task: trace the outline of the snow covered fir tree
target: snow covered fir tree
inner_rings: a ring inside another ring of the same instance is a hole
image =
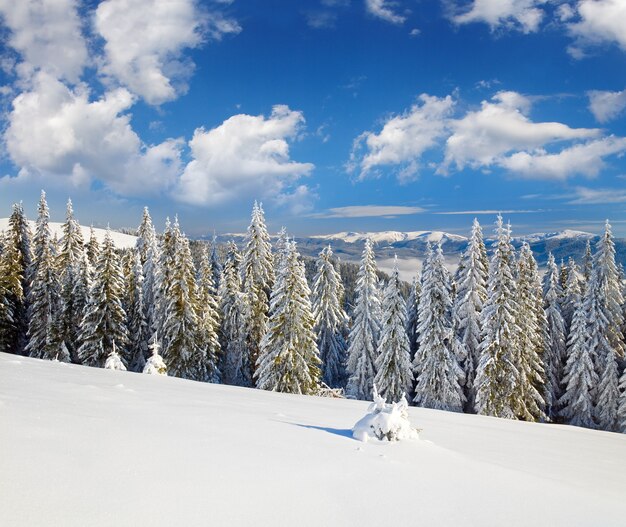
[[[67,202],[64,221],[53,228],[45,193],[41,194],[35,223],[28,223],[22,204],[15,204],[0,239],[0,351],[123,371],[175,376],[195,381],[220,383],[300,394],[321,394],[371,400],[375,384],[386,401],[406,400],[424,407],[530,421],[553,422],[626,433],[625,280],[618,264],[614,238],[608,221],[598,241],[587,245],[581,258],[548,256],[545,272],[539,265],[530,243],[513,239],[510,226],[498,215],[493,243],[487,248],[479,222],[474,221],[454,274],[439,241],[429,247],[421,272],[409,284],[402,281],[397,267],[388,275],[378,270],[372,239],[365,240],[359,265],[337,259],[329,244],[314,258],[302,256],[284,228],[278,237],[270,236],[261,204],[254,204],[246,236],[223,243],[188,239],[176,217],[159,234],[146,207],[137,229],[134,247],[116,247],[116,232],[81,228],[71,201]]]
[[[315,320],[312,312],[309,288],[306,281],[304,269],[294,242],[288,241],[284,249],[284,254],[279,255],[280,267],[271,295],[270,308],[271,312],[267,330],[261,342],[255,377],[257,387],[262,389],[292,393],[315,394],[319,385],[320,373],[320,361],[314,332]]]
[[[377,268],[374,256],[373,245],[370,239],[366,239],[356,286],[357,297],[353,315],[353,322],[349,337],[349,342],[347,366],[349,377],[347,388],[349,394],[358,399],[370,400],[373,393],[373,384],[376,373],[376,358],[378,354],[378,341],[380,329],[380,302],[378,288]]]
[[[344,288],[339,274],[332,261],[333,255],[332,249],[329,245],[321,251],[316,263],[317,272],[314,278],[312,297],[313,311],[316,323],[317,344],[323,367],[323,380],[329,387],[339,387],[345,384],[345,365],[347,348],[346,339],[349,318],[343,307]]]

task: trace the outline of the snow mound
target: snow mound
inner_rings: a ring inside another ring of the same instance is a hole
[[[354,425],[352,432],[354,438],[360,441],[366,442],[370,439],[377,439],[383,441],[394,441],[418,439],[418,430],[412,427],[408,415],[408,404],[404,395],[400,401],[388,405],[383,398],[379,395],[374,386],[374,400],[368,409],[368,413]]]

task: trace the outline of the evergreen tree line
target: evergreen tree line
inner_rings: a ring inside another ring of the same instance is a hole
[[[524,420],[567,423],[579,426],[626,432],[626,374],[624,370],[624,281],[617,263],[609,222],[593,253],[588,244],[581,270],[573,259],[558,266],[551,255],[543,279],[528,243],[516,252],[511,242],[511,228],[498,216],[493,247],[489,259],[480,226],[475,219],[469,243],[453,276],[446,267],[441,244],[429,245],[419,279],[414,279],[407,299],[396,267],[385,282],[379,278],[372,241],[366,240],[348,317],[344,306],[346,291],[330,246],[323,249],[316,261],[313,279],[308,281],[305,262],[284,229],[272,248],[262,207],[255,203],[242,250],[232,241],[220,252],[215,244],[203,244],[196,264],[177,219],[158,236],[146,207],[133,250],[118,251],[109,230],[100,245],[93,231],[85,241],[69,200],[61,240],[51,236],[48,206],[42,191],[35,230],[31,233],[21,204],[14,205],[7,230],[0,237],[0,351],[92,366],[171,375],[199,381],[224,383],[292,393],[317,394],[322,387],[343,388],[350,397],[370,400],[375,389],[390,402],[407,395],[417,406]]]

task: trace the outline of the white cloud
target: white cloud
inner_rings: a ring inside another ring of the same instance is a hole
[[[312,214],[309,216],[322,219],[333,218],[350,218],[373,217],[384,217],[404,215],[412,215],[424,212],[424,208],[413,206],[392,206],[370,205],[364,205],[360,206],[350,206],[331,208],[324,212]]]
[[[569,25],[570,32],[579,39],[579,44],[617,43],[624,51],[626,49],[626,4],[623,0],[581,0],[577,5],[577,10],[580,20]],[[580,51],[575,45],[572,51]]]
[[[303,176],[307,176],[315,167],[309,163],[299,163],[290,159],[288,140],[296,137],[304,122],[304,118],[301,112],[290,110],[287,106],[276,105],[269,117],[240,114],[231,117],[215,128],[208,130],[197,128],[189,144],[193,158],[185,168],[175,193],[177,198],[188,203],[213,205],[245,196],[260,196],[283,200],[290,193],[289,188]],[[303,190],[296,189],[296,194],[302,196]]]
[[[387,0],[365,0],[366,10],[374,16],[381,19],[394,24],[403,24],[407,17],[397,14],[394,10],[395,2],[391,2]]]
[[[389,165],[400,165],[398,176],[401,181],[407,181],[416,177],[419,167],[419,159],[424,152],[436,145],[438,140],[446,135],[447,118],[451,115],[454,106],[454,102],[451,96],[439,98],[423,94],[419,98],[420,104],[415,104],[407,112],[389,119],[378,134],[369,131],[362,134],[355,140],[349,167],[352,171],[359,169],[359,179],[364,179],[377,167]],[[361,148],[366,148],[366,154],[361,154]]]
[[[180,169],[180,142],[173,139],[155,146],[145,146],[132,128],[127,110],[134,104],[133,96],[124,88],[108,92],[98,100],[90,102],[88,88],[81,84],[73,91],[50,75],[40,72],[33,79],[33,88],[15,97],[4,136],[7,151],[12,161],[21,169],[18,179],[34,179],[40,177],[65,182],[75,186],[86,186],[96,179],[112,190],[125,195],[147,195],[159,193],[173,184]]]
[[[567,3],[562,3],[556,10],[556,14],[560,22],[565,22],[570,20],[576,16],[576,13],[574,9],[571,5]]]
[[[309,187],[305,185],[299,185],[294,189],[285,191],[272,198],[276,205],[287,208],[293,215],[298,215],[310,212],[313,209],[314,203],[318,198],[317,193]]]
[[[616,118],[626,109],[626,88],[625,90],[616,92],[608,91],[601,91],[595,90],[587,93],[590,103],[589,108],[598,122],[604,123]]]
[[[626,138],[608,137],[576,145],[564,149],[557,153],[548,153],[544,151],[532,152],[518,152],[507,158],[500,160],[499,164],[513,173],[529,179],[547,179],[564,180],[575,175],[581,175],[587,177],[596,177],[604,166],[604,158],[608,156],[626,152]]]
[[[447,175],[452,170],[462,170],[467,167],[485,171],[495,168],[502,168],[513,175],[524,178],[562,180],[575,176],[594,177],[603,169],[607,157],[626,153],[626,138],[603,136],[601,129],[573,128],[558,122],[534,122],[528,117],[532,104],[531,99],[515,92],[498,92],[491,100],[482,102],[480,108],[457,118],[452,115],[455,103],[451,96],[440,98],[423,95],[419,97],[423,105],[415,105],[405,113],[387,120],[379,133],[365,132],[355,140],[348,165],[348,171],[358,171],[358,179],[363,179],[381,167],[388,166],[396,168],[400,182],[415,178],[425,152],[436,147],[445,139],[442,163],[431,162],[427,166],[436,168],[436,174]]]
[[[306,18],[308,26],[314,29],[327,29],[334,28],[336,24],[338,18],[336,12],[327,11],[313,11],[306,14]]]
[[[486,215],[509,214],[525,214],[542,213],[546,212],[545,209],[525,210],[514,209],[508,210],[501,210],[493,209],[491,210],[477,210],[457,211],[453,211],[435,212],[432,214],[443,215]]]
[[[214,39],[220,39],[224,34],[240,32],[241,28],[235,20],[226,18],[218,12],[208,14],[200,12],[194,0],[163,1],[155,0],[105,0],[98,5],[94,15],[94,28],[105,41],[104,49],[105,55],[100,71],[107,77],[115,79],[151,104],[156,105],[172,100],[187,89],[186,80],[194,70],[193,62],[181,58],[184,49],[198,47],[207,35]]]
[[[576,187],[573,194],[567,197],[572,199],[567,203],[572,204],[591,205],[593,204],[626,203],[626,190],[622,189],[592,188],[584,187]]]
[[[35,69],[40,69],[60,78],[73,82],[78,80],[88,57],[86,44],[81,33],[81,23],[77,11],[77,0],[0,0],[0,16],[9,30],[7,43],[22,56],[25,62],[19,67],[22,73],[31,74]]]
[[[450,125],[454,133],[446,141],[444,164],[438,171],[445,174],[450,166],[455,165],[459,170],[468,165],[473,168],[484,167],[499,163],[507,153],[536,149],[548,144],[561,141],[592,138],[598,136],[601,131],[594,129],[574,129],[564,124],[556,122],[533,122],[525,114],[529,112],[531,104],[529,99],[515,92],[499,92],[489,101],[483,101],[480,110],[467,113],[463,118],[456,120]]]
[[[463,24],[475,22],[483,22],[489,25],[492,30],[503,28],[510,29],[517,29],[525,33],[537,32],[544,16],[544,11],[539,7],[547,0],[473,0],[468,9],[451,17],[456,24]]]

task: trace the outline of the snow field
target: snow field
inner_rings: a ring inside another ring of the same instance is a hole
[[[366,412],[369,402],[299,396],[93,368],[0,354],[0,505],[3,526],[271,525],[276,526],[384,525],[465,526],[623,526],[626,479],[626,436],[565,426],[520,422],[409,407],[412,425],[422,429],[419,441],[365,444],[351,438],[351,428]]]

